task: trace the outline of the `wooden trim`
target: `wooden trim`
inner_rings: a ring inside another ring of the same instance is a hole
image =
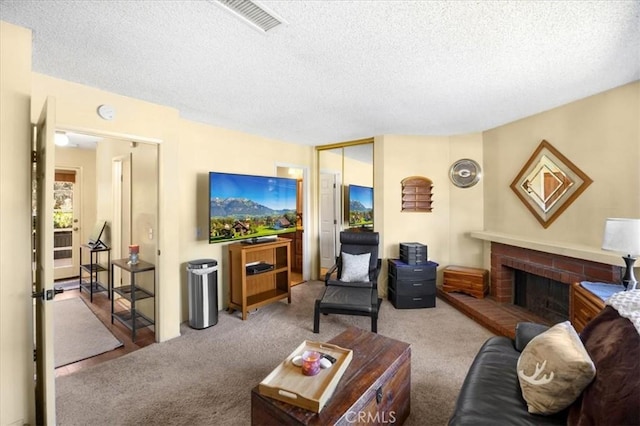
[[[76,181],[76,173],[75,171],[67,170],[56,170],[55,172],[55,176],[54,178],[55,182],[68,182],[75,183]]]

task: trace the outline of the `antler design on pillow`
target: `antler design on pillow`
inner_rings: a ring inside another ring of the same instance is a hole
[[[524,369],[518,371],[518,376],[523,380],[532,385],[543,385],[549,383],[553,380],[554,376],[554,372],[552,371],[548,374],[541,375],[544,371],[547,362],[545,359],[540,367],[540,363],[536,363],[536,367],[535,371],[531,376],[527,376],[524,372]]]

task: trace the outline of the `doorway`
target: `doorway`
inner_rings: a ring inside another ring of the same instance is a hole
[[[68,279],[79,275],[79,249],[80,233],[79,235],[82,202],[81,197],[81,180],[80,168],[75,167],[71,168],[55,168],[53,192],[54,202],[53,218],[54,222],[54,251],[53,255],[54,261],[54,280]]]
[[[70,142],[66,147],[56,147],[56,176],[63,184],[58,184],[59,196],[55,197],[57,211],[67,213],[71,197],[66,196],[72,187],[71,180],[76,194],[73,198],[73,212],[78,221],[72,223],[78,246],[88,241],[90,231],[99,218],[106,220],[108,225],[103,237],[111,249],[111,260],[128,256],[128,247],[137,229],[136,238],[152,241],[151,245],[145,245],[142,251],[150,262],[156,263],[156,247],[158,236],[156,226],[158,199],[158,144],[137,142],[91,134],[66,132]],[[119,349],[55,369],[56,378],[125,354],[156,342],[155,327],[138,331],[136,341],[132,343],[130,330],[117,323],[111,325],[111,303],[107,291],[93,295],[93,303],[86,297],[87,293],[78,291],[69,285],[65,294],[59,295],[55,300],[77,297],[82,298],[97,317],[125,345]],[[118,160],[129,184],[116,186],[112,177],[114,159]],[[138,202],[144,206],[144,211],[136,216],[132,215],[132,209],[136,209],[136,203],[131,201],[133,196],[131,181],[135,176],[139,184]],[[79,277],[79,263],[88,262],[87,258],[78,260],[78,267],[71,269],[72,276]],[[116,204],[111,195],[119,190],[124,201]],[[69,176],[59,176],[60,171],[75,171],[75,180]],[[80,250],[71,250],[78,258]],[[153,312],[155,306],[148,306],[148,311]],[[132,218],[137,217],[137,228]],[[102,264],[103,268],[109,268],[109,264]]]
[[[128,245],[131,244],[131,220],[132,216],[131,207],[131,183],[132,165],[131,152],[129,154],[113,158],[112,163],[112,198],[113,214],[111,238],[112,242],[112,252],[115,260],[124,257],[128,250]],[[121,268],[114,268],[113,283],[122,283]]]
[[[341,186],[341,177],[340,172],[320,171],[320,208],[319,212],[320,226],[320,266],[322,271],[331,267],[335,262],[337,251],[337,244],[339,240],[341,203],[338,190]]]
[[[316,146],[318,170],[318,215],[319,255],[320,259],[319,268],[320,277],[324,274],[326,268],[333,266],[338,248],[340,232],[351,228],[346,207],[350,207],[345,197],[351,185],[369,188],[373,191],[373,138],[357,140],[326,145]]]
[[[291,239],[291,285],[293,286],[301,283],[309,279],[309,269],[307,265],[308,253],[307,233],[305,233],[305,226],[308,220],[308,187],[308,167],[289,164],[276,164],[276,176],[292,179],[296,179],[297,195],[295,232],[280,234],[281,237]]]
[[[35,418],[37,424],[55,424],[55,377],[54,354],[54,335],[53,331],[55,304],[50,302],[58,291],[54,291],[53,237],[54,235],[52,213],[54,209],[53,192],[55,169],[61,159],[56,152],[54,138],[57,131],[70,130],[56,128],[56,103],[54,97],[47,97],[34,129],[31,161],[33,205],[32,219],[33,263],[33,326],[31,330],[34,342]],[[107,210],[100,202],[101,198],[111,195],[107,185],[101,184],[110,173],[94,173],[102,178],[94,183],[96,189],[90,192],[99,199],[95,204],[96,208]],[[155,201],[154,219],[158,214],[157,208],[159,195],[158,186],[159,179],[157,173],[147,175],[155,184],[155,191],[146,195],[153,197]],[[103,158],[109,158],[109,164],[93,159],[91,168],[111,167],[110,144],[102,144],[106,150],[102,154]],[[155,150],[152,160],[158,169],[158,140],[146,139],[140,141],[155,145]],[[88,130],[86,133],[105,140],[105,136]],[[154,260],[157,264],[156,251],[152,251]],[[153,299],[157,305],[160,299],[159,295]],[[153,231],[153,236],[157,240],[159,235]],[[84,183],[87,177],[83,173]],[[82,185],[87,188],[94,185]]]

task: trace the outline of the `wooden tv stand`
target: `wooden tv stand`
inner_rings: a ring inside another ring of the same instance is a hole
[[[290,282],[291,260],[291,240],[279,237],[275,242],[260,243],[254,244],[236,243],[228,245],[229,255],[230,291],[228,311],[238,310],[242,312],[242,319],[246,320],[248,310],[257,308],[286,298],[291,304],[291,286]],[[273,265],[273,269],[253,274],[247,271],[247,265],[257,262]]]

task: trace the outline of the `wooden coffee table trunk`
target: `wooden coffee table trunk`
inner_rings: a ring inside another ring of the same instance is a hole
[[[357,328],[351,327],[328,342],[354,351],[353,359],[337,386],[333,395],[319,414],[261,395],[258,390],[258,385],[251,390],[252,425],[318,425],[373,424],[403,424],[410,412],[411,360],[411,349],[409,344],[389,338]]]

